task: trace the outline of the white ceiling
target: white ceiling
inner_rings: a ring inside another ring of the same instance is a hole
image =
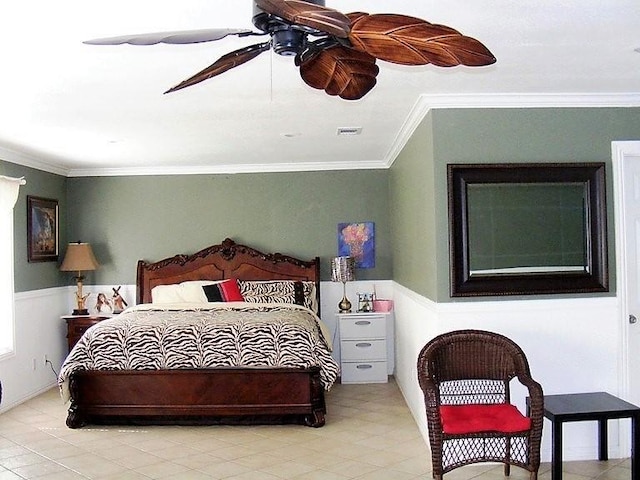
[[[331,168],[383,168],[389,165],[426,108],[450,106],[640,105],[640,22],[640,0],[391,0],[327,0],[327,6],[345,12],[400,13],[447,25],[483,42],[498,59],[495,65],[479,68],[406,67],[381,62],[377,86],[361,100],[350,103],[304,85],[292,60],[269,52],[216,78],[165,96],[162,92],[210,64],[229,51],[262,41],[262,37],[230,38],[205,44],[138,46],[92,46],[81,43],[87,39],[133,33],[227,27],[251,28],[252,0],[112,0],[99,2],[83,0],[19,0],[3,6],[0,21],[0,158],[70,176],[157,173],[304,170]],[[336,136],[339,127],[363,127],[360,136]]]

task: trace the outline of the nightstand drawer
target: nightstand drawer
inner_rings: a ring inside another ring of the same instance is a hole
[[[63,316],[67,324],[67,330],[68,350],[70,351],[77,342],[82,336],[86,330],[100,322],[113,317],[109,316],[100,315],[96,316],[72,316]]]
[[[340,331],[341,339],[370,339],[377,338],[382,339],[386,338],[386,324],[385,317],[372,315],[366,316],[357,316],[344,317],[340,318]]]
[[[77,325],[69,328],[68,334],[71,336],[79,338],[83,335],[85,331],[95,324],[96,323],[92,324],[87,324]]]
[[[364,340],[347,340],[341,342],[341,358],[346,361],[375,360],[386,360],[387,353],[386,350],[386,340]]]
[[[387,372],[387,361],[374,361],[370,362],[366,361],[352,362],[348,361],[341,364],[341,383],[345,384],[350,383],[385,383],[388,381]]]

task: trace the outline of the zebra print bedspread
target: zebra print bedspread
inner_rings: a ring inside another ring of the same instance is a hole
[[[331,356],[330,344],[320,327],[321,321],[309,310],[301,306],[284,304],[210,303],[205,307],[189,308],[142,306],[134,307],[111,319],[100,322],[85,332],[62,365],[58,381],[64,398],[68,400],[67,379],[76,370],[144,370],[210,368],[231,366],[254,367],[301,367],[320,366],[323,386],[328,390],[338,377],[339,367]]]

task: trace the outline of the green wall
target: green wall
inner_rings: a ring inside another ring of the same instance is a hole
[[[14,271],[15,291],[18,292],[62,286],[72,282],[58,272],[58,262],[46,262],[28,263],[27,258],[27,195],[56,199],[59,203],[59,228],[60,254],[64,254],[64,246],[66,242],[67,220],[66,177],[41,171],[31,168],[0,160],[0,175],[15,177],[25,177],[27,184],[20,187],[19,197],[14,208]]]
[[[433,226],[427,219],[414,215],[415,211],[434,210],[436,246],[417,238],[400,246],[394,243],[392,254],[394,261],[394,279],[406,287],[434,301],[441,302],[452,301],[449,292],[449,271],[447,185],[446,164],[453,163],[607,162],[608,241],[611,296],[615,289],[615,272],[613,206],[611,160],[611,141],[640,139],[640,108],[542,108],[538,109],[452,109],[431,111],[391,167],[391,179],[407,168],[417,168],[416,172],[424,177],[423,191],[433,189],[434,197],[421,204],[421,199],[401,197],[394,189],[391,195],[391,209],[397,217],[412,217],[423,225],[419,228],[426,230]],[[416,278],[411,268],[406,266],[413,260],[425,263],[424,257],[430,257],[437,270],[425,270],[423,275],[436,278],[435,288]],[[419,141],[432,144],[431,150],[426,152],[414,148],[412,144]],[[424,171],[432,164],[435,173],[431,176]],[[420,140],[415,137],[428,135],[431,140]]]
[[[435,209],[436,199],[434,187],[434,166],[432,133],[432,117],[429,113],[419,126],[403,150],[401,157],[390,170],[390,218],[394,259],[394,280],[428,297],[435,297],[437,290],[437,259],[432,253],[437,249]],[[408,255],[403,252],[421,252],[415,255]]]
[[[392,277],[388,193],[388,170],[357,170],[353,171],[268,173],[221,175],[145,176],[113,177],[81,177],[68,179],[68,214],[70,219],[69,240],[89,241],[102,267],[87,278],[87,282],[101,284],[135,284],[136,261],[140,259],[156,261],[178,253],[193,253],[228,237],[267,252],[277,251],[303,258],[322,257],[321,274],[323,280],[330,280],[329,259],[337,254],[337,223],[371,221],[375,223],[376,243],[376,266],[372,269],[360,269],[355,272],[358,279],[388,279]]]

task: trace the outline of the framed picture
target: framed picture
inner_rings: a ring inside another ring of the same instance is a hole
[[[59,244],[58,240],[59,232],[59,221],[58,200],[29,196],[27,196],[27,253],[29,262],[36,262],[57,261],[59,254]]]
[[[338,256],[350,256],[355,258],[355,264],[356,268],[371,268],[375,267],[375,231],[373,222],[363,222],[359,223],[338,223]]]

